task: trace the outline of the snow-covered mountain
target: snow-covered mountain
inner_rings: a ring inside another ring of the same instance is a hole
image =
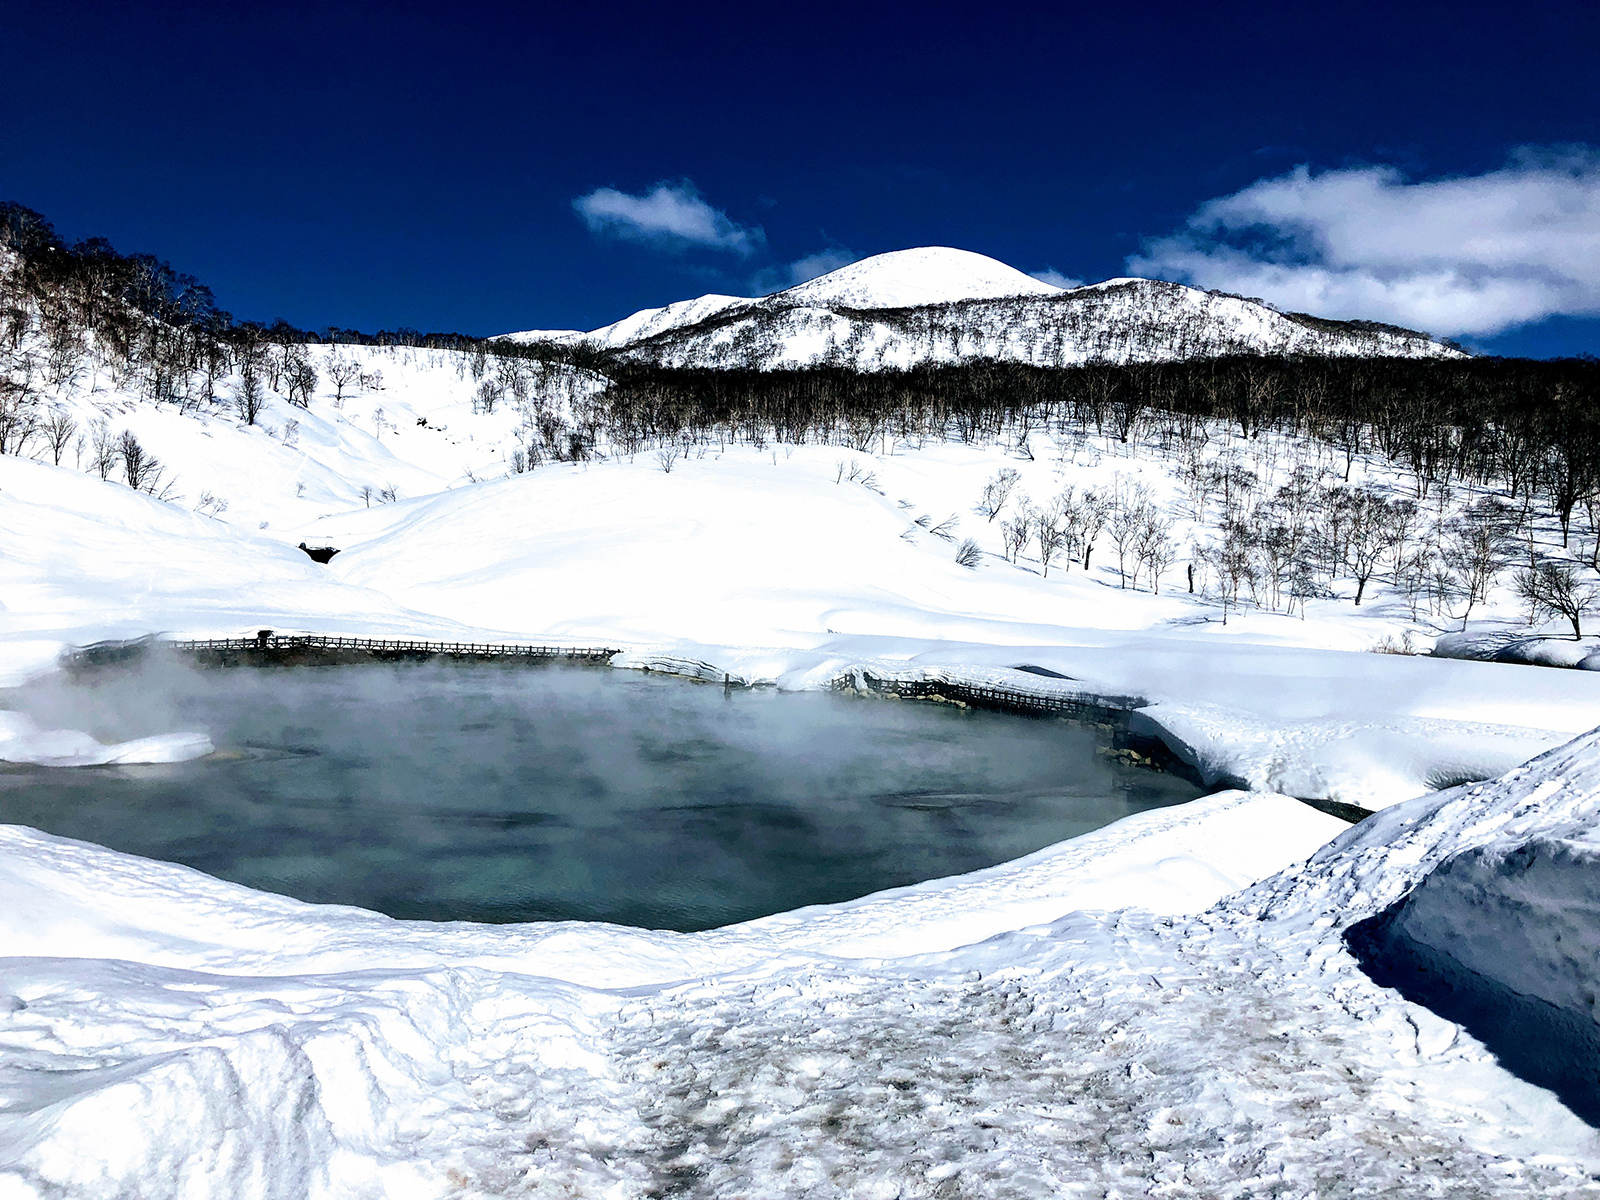
[[[1047,284],[981,254],[931,246],[877,255],[770,296],[750,300],[714,294],[646,310],[586,334],[533,331],[506,335],[517,341],[552,340],[583,344],[632,360],[674,367],[772,369],[835,365],[871,370],[989,358],[1058,367],[1093,362],[1166,361],[1242,353],[1366,356],[1449,357],[1460,353],[1422,333],[1366,322],[1346,322],[1280,312],[1263,302],[1154,280],[1122,278],[1068,290]]]

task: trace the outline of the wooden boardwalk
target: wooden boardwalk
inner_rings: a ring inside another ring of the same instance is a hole
[[[619,651],[611,648],[342,637],[315,635],[277,635],[268,629],[252,638],[161,640],[146,638],[135,642],[107,643],[81,648],[65,656],[64,663],[69,669],[88,669],[140,659],[153,652],[178,653],[206,666],[337,665],[377,662],[415,662],[441,659],[455,662],[572,663],[606,666]]]
[[[1011,688],[992,683],[969,683],[946,679],[907,680],[882,677],[864,670],[860,675],[868,690],[880,695],[893,695],[908,699],[957,701],[972,707],[1029,715],[1054,716],[1086,723],[1126,726],[1129,714],[1148,703],[1144,698],[1123,695]]]
[[[1054,689],[1011,688],[995,682],[965,682],[945,678],[923,679],[896,679],[861,670],[848,686],[857,686],[855,679],[870,693],[916,700],[954,702],[974,708],[1063,720],[1096,729],[1111,753],[1129,764],[1166,771],[1204,787],[1204,781],[1192,765],[1177,757],[1160,737],[1134,727],[1131,715],[1149,701],[1135,696]]]

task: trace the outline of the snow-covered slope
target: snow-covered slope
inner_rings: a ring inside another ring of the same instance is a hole
[[[1164,361],[1240,353],[1431,357],[1457,353],[1423,334],[1389,327],[1282,313],[1259,301],[1152,280],[1117,279],[1068,291],[1040,282],[998,261],[966,251],[931,246],[874,256],[771,296],[750,300],[710,295],[642,312],[587,334],[569,338],[628,359],[677,367],[772,369],[834,364],[870,370],[988,358],[1051,366],[1097,362]],[[514,340],[535,340],[543,334],[509,334]]]
[[[1287,613],[1228,610],[1176,582],[1123,586],[1109,548],[1046,572],[1029,545],[1000,554],[1005,524],[1066,487],[1142,497],[1194,560],[1207,497],[1187,493],[1155,433],[1126,445],[1073,428],[1018,430],[1002,444],[898,443],[887,429],[866,449],[731,442],[570,448],[600,378],[571,368],[444,352],[318,347],[306,351],[324,375],[360,373],[293,406],[274,394],[251,425],[207,398],[154,402],[92,362],[49,393],[88,435],[54,448],[61,466],[0,457],[0,687],[50,667],[62,643],[116,635],[284,630],[600,642],[624,648],[618,665],[683,667],[806,688],[871,673],[1145,698],[1144,720],[1210,777],[1253,787],[1144,815],[992,870],[688,936],[577,922],[505,927],[408,922],[251,892],[187,870],[13,827],[0,828],[0,1197],[128,1197],[651,1196],[1436,1195],[1595,1195],[1600,1143],[1555,1095],[1507,1071],[1474,1032],[1532,1007],[1584,1072],[1594,1065],[1600,745],[1592,734],[1494,782],[1408,801],[1407,795],[1500,771],[1600,721],[1600,674],[1357,652],[1425,626],[1419,603],[1375,579],[1358,609],[1346,578]],[[920,328],[951,318],[936,353],[1016,343],[1052,304],[1090,306],[1109,352],[1145,353],[1192,301],[1248,338],[1324,327],[1182,288],[1154,326],[1137,280],[1053,294],[986,268],[917,275],[915,257],[897,279],[865,269],[785,307],[726,299],[639,321],[661,339],[814,319],[824,353],[835,330],[870,363],[927,350]],[[1271,430],[1247,439],[1218,424],[1211,463],[1259,472],[1262,487],[1350,468],[1393,483],[1376,459],[1343,464]],[[1488,1009],[1489,1025],[1459,1024],[1376,983],[1350,949],[1357,928],[1388,921],[1367,965],[1399,973],[1421,959]],[[5,712],[0,757],[178,757],[202,749],[204,732],[106,748]],[[166,463],[162,500],[94,472],[96,443],[128,432]],[[1392,808],[1321,849],[1337,826],[1281,790]],[[971,507],[999,469],[1017,472],[1004,511]],[[947,513],[975,540],[976,570],[956,565]],[[326,568],[292,548],[301,539],[343,550]],[[916,294],[942,297],[919,308],[873,307]],[[523,472],[535,447],[560,460]]]
[[[0,634],[39,639],[55,635],[78,641],[177,630],[238,632],[243,625],[296,625],[311,613],[331,622],[351,621],[396,633],[422,628],[453,635],[464,627],[403,608],[384,595],[336,581],[294,546],[92,476],[0,455]]]
[[[605,349],[655,337],[666,331],[699,323],[729,310],[753,304],[749,299],[713,294],[696,298],[672,303],[663,307],[642,310],[620,321],[590,333],[573,332],[529,331],[507,335],[508,340],[523,342],[553,341],[558,342],[582,341]]]

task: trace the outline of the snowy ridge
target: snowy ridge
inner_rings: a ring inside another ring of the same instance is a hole
[[[821,365],[877,370],[987,358],[1049,366],[1179,360],[1230,354],[1292,354],[1346,356],[1452,357],[1459,353],[1421,334],[1391,327],[1281,313],[1259,301],[1150,280],[1123,278],[1068,290],[1045,284],[991,258],[950,248],[923,248],[874,256],[774,295],[752,300],[710,295],[642,312],[572,340],[636,361],[686,368],[790,369]],[[538,334],[507,334],[513,340],[534,340]]]
[[[506,335],[507,340],[522,342],[550,341],[561,342],[585,342],[598,346],[621,345],[654,337],[665,331],[702,322],[728,310],[748,305],[753,302],[743,298],[712,294],[676,302],[659,308],[642,310],[618,322],[591,333],[560,331],[531,331]]]
[[[1026,296],[1058,296],[1063,289],[1035,279],[996,260],[968,251],[942,247],[925,247],[881,254],[850,264],[769,297],[772,301],[795,306],[824,306],[846,308],[901,308]]]
[[[1473,783],[1419,797],[1362,821],[1313,856],[1303,870],[1268,880],[1223,904],[1224,909],[1263,919],[1297,919],[1323,911],[1340,911],[1342,923],[1354,923],[1396,902],[1436,871],[1463,855],[1489,855],[1509,874],[1523,869],[1509,863],[1513,850],[1527,850],[1536,858],[1554,846],[1591,847],[1600,842],[1600,732],[1600,728],[1567,742],[1492,781]],[[1585,941],[1571,950],[1545,959],[1553,967],[1594,942],[1596,934],[1585,934]],[[1590,919],[1582,910],[1571,917],[1581,922]],[[1531,960],[1522,967],[1537,969],[1540,964]],[[1525,933],[1537,933],[1537,921]]]

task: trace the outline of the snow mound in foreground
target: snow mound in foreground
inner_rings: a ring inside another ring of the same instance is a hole
[[[1345,946],[1345,929],[1413,894],[1452,858],[1551,839],[1578,842],[1600,823],[1600,737],[1591,734],[1496,781],[1410,801],[1371,818],[1297,865],[1195,916],[1077,911],[1040,926],[1027,894],[1042,885],[1070,905],[1068,876],[1158,875],[1176,856],[1201,895],[1228,886],[1220,854],[1265,841],[1240,830],[1293,814],[1235,794],[1145,816],[993,871],[703,934],[671,935],[585,924],[497,927],[396,922],[354,910],[307,906],[25,829],[0,829],[0,937],[32,958],[0,958],[0,1185],[19,1195],[492,1195],[883,1196],[1092,1194],[1290,1196],[1373,1194],[1576,1195],[1592,1187],[1600,1141],[1549,1093],[1506,1072],[1469,1032],[1373,983]],[[1593,976],[1593,954],[1562,957],[1544,944],[1537,970],[1573,992]],[[1470,942],[1477,932],[1445,904],[1446,926]],[[946,951],[952,932],[988,939]]]
[[[1600,1123],[1600,866],[1600,731],[1595,731],[1496,780],[1416,799],[1372,818],[1313,858],[1306,880],[1292,889],[1280,881],[1262,914],[1283,913],[1291,903],[1364,917],[1351,927],[1348,941],[1375,978],[1475,1033],[1518,1074],[1553,1090],[1590,1121]]]
[[[1353,918],[1347,940],[1375,979],[1479,1035],[1511,1070],[1555,1092],[1592,1123],[1600,1120],[1600,733],[1596,730],[1499,778],[1419,798],[1377,815],[1314,856],[1302,881],[1280,879],[1255,889],[1247,902],[1263,917],[1320,909]]]
[[[1035,279],[997,260],[973,252],[947,247],[925,247],[879,254],[851,264],[777,294],[773,299],[796,304],[861,308],[898,308],[972,300],[1061,294],[1062,289]]]
[[[116,764],[151,764],[184,762],[212,753],[215,747],[204,733],[184,732],[152,736],[111,744],[100,743],[87,733],[73,730],[42,730],[24,714],[0,710],[0,762],[63,767],[98,766]]]
[[[563,1194],[649,1195],[675,1154],[667,1144],[675,1117],[655,1128],[647,1110],[668,1097],[640,1075],[637,1055],[683,1070],[680,1052],[637,1044],[698,1023],[703,994],[687,1003],[671,994],[678,981],[749,972],[759,978],[843,962],[848,954],[924,954],[1091,904],[1141,899],[1168,912],[1197,911],[1225,892],[1309,852],[1340,824],[1287,798],[1229,793],[1142,815],[999,868],[702,934],[678,935],[582,923],[493,926],[401,922],[353,909],[309,905],[213,880],[200,873],[14,827],[0,827],[0,946],[0,1091],[0,1194],[306,1196],[437,1195],[470,1178],[471,1196],[545,1184]],[[879,1002],[849,982],[828,987],[835,1023],[880,1021]],[[624,1005],[658,996],[661,1016],[641,1031],[635,1013],[617,1042]],[[709,1051],[707,1068],[740,1074],[745,1064]],[[780,1027],[790,1016],[780,1004],[765,1018]]]
[[[1406,899],[1351,931],[1350,943],[1374,978],[1476,1033],[1513,1071],[1554,1091],[1591,1124],[1600,1124],[1600,1024],[1596,1013],[1597,963],[1600,959],[1600,847],[1591,836],[1538,838],[1513,846],[1493,844],[1464,851],[1442,862]]]

